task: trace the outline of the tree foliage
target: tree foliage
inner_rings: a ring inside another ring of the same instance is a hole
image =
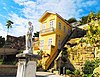
[[[81,25],[88,23],[87,22],[88,16],[84,16],[82,17],[80,23],[81,21]]]
[[[80,71],[76,69],[74,72],[75,77],[76,76],[80,75]]]
[[[8,20],[6,24],[6,25],[8,29],[11,28],[12,28],[12,26],[13,22],[10,20]]]
[[[90,15],[89,13],[87,23],[92,22],[96,19],[96,14],[95,16],[94,12],[90,12]]]
[[[77,22],[78,21],[74,18],[71,18],[66,21],[69,23]]]
[[[100,63],[100,59],[95,59],[97,60],[87,61],[86,61],[83,67],[83,73],[86,74],[93,74],[94,69],[98,67]]]
[[[100,11],[96,12],[98,13],[90,12],[91,13],[86,16],[84,16],[82,17],[80,23],[81,21],[81,25],[86,24],[92,21],[93,20],[99,20],[100,18]]]
[[[15,24],[10,20],[9,19],[6,23],[6,27],[7,27],[9,33],[9,28],[12,28],[12,24]]]
[[[4,39],[1,35],[0,38],[0,48],[4,46],[5,42],[5,37]]]
[[[89,15],[87,23],[88,22],[89,22],[88,26],[89,24],[88,29],[88,31],[86,35],[87,37],[86,42],[92,45],[92,47],[95,43],[96,44],[100,37],[100,21],[95,22],[97,21],[95,21],[96,17],[92,11]]]
[[[72,74],[71,73],[71,72],[68,68],[66,71],[66,75]]]
[[[98,13],[96,15],[97,20],[99,20],[100,18],[100,11],[98,11]]]
[[[89,13],[91,14],[89,14],[87,19],[88,27],[87,33],[85,37],[85,40],[87,44],[90,44],[95,50],[95,46],[98,47],[99,50],[100,45],[99,47],[100,43],[100,20],[96,20],[100,18],[97,18],[97,14],[96,14],[92,12]],[[85,74],[87,74],[90,75],[88,74],[92,75],[94,70],[94,69],[98,67],[100,63],[100,59],[95,59],[97,60],[87,61],[86,61],[83,68],[83,73]],[[84,42],[84,40],[81,41]],[[99,16],[99,15],[98,14],[98,16]],[[84,77],[85,77],[85,76],[84,75]]]
[[[37,33],[34,33],[33,37],[39,37],[39,32],[35,32]]]

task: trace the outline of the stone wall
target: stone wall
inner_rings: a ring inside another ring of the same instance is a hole
[[[80,69],[80,71],[83,66],[86,60],[93,60],[95,57],[94,52],[94,48],[91,46],[90,46],[84,42],[82,43],[81,43],[78,41],[82,38],[74,38],[76,39],[72,39],[67,43],[69,43],[68,47],[69,59],[71,63],[72,63],[75,68],[76,69]]]
[[[5,43],[5,47],[10,48],[14,48],[19,50],[20,49],[25,49],[25,36],[16,37],[14,36],[7,35],[7,39]]]
[[[0,75],[16,75],[17,71],[17,66],[13,65],[0,65]]]
[[[70,38],[78,38],[83,37],[86,33],[87,31],[83,29],[76,27],[73,33]]]

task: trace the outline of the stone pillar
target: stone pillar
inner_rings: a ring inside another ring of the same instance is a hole
[[[18,62],[18,63],[17,76],[15,77],[24,77],[25,71],[26,61],[22,61],[24,60]]]
[[[27,64],[27,65],[25,73],[25,77],[36,77],[36,62],[34,61],[29,61]]]
[[[36,62],[31,59],[41,59],[42,57],[38,55],[30,54],[26,54],[22,53],[15,56],[18,57],[19,60],[18,65],[17,73],[16,77],[36,77]]]

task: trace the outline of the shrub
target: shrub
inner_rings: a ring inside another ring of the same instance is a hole
[[[94,69],[94,63],[91,61],[86,61],[84,65],[83,70],[84,74],[92,74]]]
[[[74,75],[80,75],[80,71],[79,70],[75,70],[74,73]]]
[[[99,66],[100,60],[100,59],[95,59],[97,60],[90,61],[86,61],[83,68],[83,73],[86,74],[93,74],[93,70]]]
[[[71,71],[67,69],[66,72],[67,75],[72,73],[71,72]]]
[[[83,74],[82,77],[95,77],[91,74]]]
[[[100,74],[97,72],[93,74],[93,77],[99,77]]]

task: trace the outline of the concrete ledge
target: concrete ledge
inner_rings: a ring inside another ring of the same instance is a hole
[[[16,57],[21,58],[31,58],[42,59],[42,56],[34,54],[28,53],[19,53],[21,54],[17,54]]]
[[[17,66],[15,65],[0,65],[0,75],[16,75],[17,71]]]

